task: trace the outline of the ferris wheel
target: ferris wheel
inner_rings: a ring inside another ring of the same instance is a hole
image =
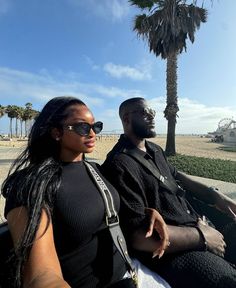
[[[227,129],[231,124],[232,123],[232,119],[230,118],[224,118],[220,120],[218,124],[218,129],[216,130],[220,131],[223,131]]]

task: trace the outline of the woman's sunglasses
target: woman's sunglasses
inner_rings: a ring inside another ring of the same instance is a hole
[[[101,132],[103,128],[103,123],[100,121],[98,121],[91,125],[91,124],[84,122],[74,123],[76,124],[70,125],[66,125],[65,128],[76,133],[81,136],[88,136],[90,133],[91,128],[93,130],[95,134],[97,134]]]

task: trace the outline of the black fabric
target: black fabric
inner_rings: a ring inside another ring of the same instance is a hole
[[[236,272],[234,267],[230,263],[226,261],[222,258],[213,254],[213,253],[202,251],[193,251],[189,252],[173,255],[168,255],[164,257],[157,264],[155,260],[151,264],[153,269],[158,271],[163,278],[167,280],[171,287],[176,288],[201,288],[213,288],[217,287],[222,288],[231,288],[236,287]],[[149,263],[150,266],[150,260]]]
[[[149,159],[145,157],[147,155],[142,155],[142,153],[140,153],[138,149],[134,148],[135,149],[124,149],[123,153],[124,153],[132,157],[148,170],[152,174],[159,180],[160,187],[161,187],[174,193],[178,192],[178,191],[180,188],[175,181],[172,180],[172,178],[167,179],[167,177],[165,177],[160,173],[158,168],[152,160],[152,158]]]
[[[57,194],[52,217],[53,221],[54,239],[64,278],[73,288],[80,287],[88,288],[103,287],[109,283],[116,282],[122,278],[126,271],[126,267],[124,261],[119,252],[114,245],[111,237],[109,231],[106,226],[104,217],[105,213],[103,200],[95,184],[88,173],[86,168],[83,162],[74,162],[70,163],[63,163],[61,185]],[[119,211],[119,197],[116,191],[110,184],[106,182],[113,196],[116,210]],[[22,205],[12,194],[7,203],[8,211],[12,208]],[[99,172],[94,163],[93,167]]]
[[[137,288],[134,283],[132,279],[130,278],[127,278],[123,279],[111,285],[110,285],[107,287],[105,288]],[[145,288],[144,286],[143,288]]]
[[[11,286],[10,278],[10,274],[12,263],[8,260],[13,249],[13,245],[10,233],[6,222],[0,224],[0,287],[5,288],[10,288]]]
[[[116,188],[119,192],[121,197],[121,207],[120,211],[121,227],[129,240],[129,237],[138,226],[142,225],[145,218],[144,211],[145,207],[155,208],[160,212],[167,224],[189,226],[196,225],[199,215],[204,211],[200,209],[195,210],[186,198],[185,193],[173,193],[159,186],[159,182],[146,168],[130,156],[124,153],[125,149],[135,149],[135,146],[123,134],[117,143],[107,157],[102,167],[102,171],[107,178]],[[141,260],[143,263],[156,271],[174,288],[190,288],[204,287],[211,288],[216,287],[227,288],[236,287],[236,270],[230,262],[235,263],[236,253],[236,224],[226,221],[225,224],[220,223],[216,223],[216,227],[224,234],[227,245],[225,259],[217,256],[209,252],[204,252],[194,251],[170,255],[166,254],[159,260],[156,258],[152,259],[150,253],[132,251],[134,256]],[[138,153],[147,161],[152,161],[163,176],[174,181],[177,172],[173,166],[169,164],[162,149],[156,144],[146,141],[146,145],[147,153],[136,148]],[[212,221],[219,217],[213,215]]]
[[[137,228],[145,219],[144,207],[151,207],[157,209],[162,215],[164,219],[168,224],[179,225],[195,225],[199,216],[192,208],[186,200],[183,194],[173,193],[159,186],[159,182],[153,174],[130,156],[122,152],[125,149],[135,149],[133,145],[122,135],[118,142],[108,156],[102,166],[102,171],[108,180],[116,187],[119,192],[121,199],[120,217],[122,225],[122,229],[125,229],[128,233]],[[148,153],[146,153],[136,148],[137,152],[145,159],[148,161],[153,161],[160,171],[163,176],[173,181],[176,174],[175,168],[167,162],[166,158],[162,149],[158,146],[150,142],[146,142],[146,146]]]

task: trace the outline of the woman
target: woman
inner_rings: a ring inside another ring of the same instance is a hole
[[[84,161],[84,154],[94,151],[96,134],[102,131],[102,122],[95,122],[93,115],[86,105],[77,98],[69,97],[57,97],[50,100],[45,106],[37,118],[31,130],[27,147],[16,160],[8,177],[3,184],[2,193],[6,199],[5,214],[12,237],[15,250],[15,286],[31,288],[41,287],[45,288],[62,287],[124,287],[124,279],[130,279],[126,264],[113,242],[105,221],[104,203],[100,193],[90,174]],[[159,245],[151,248],[154,254],[162,254],[167,244],[165,225],[159,225],[158,214],[154,211],[147,211],[151,219],[149,230],[142,240],[147,241],[152,232],[153,227],[158,230],[160,235],[163,239]],[[111,192],[116,210],[119,210],[119,196],[113,187],[103,179]],[[126,281],[127,287],[132,287],[132,281]],[[93,168],[99,174],[97,165],[93,164]]]

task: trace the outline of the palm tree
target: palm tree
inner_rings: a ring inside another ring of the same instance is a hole
[[[155,55],[167,60],[166,78],[167,100],[166,99],[167,104],[164,111],[164,115],[168,122],[167,139],[165,151],[168,156],[176,154],[175,143],[175,133],[177,112],[179,111],[177,95],[177,59],[179,54],[186,50],[186,42],[188,37],[193,44],[196,30],[202,22],[206,22],[207,16],[207,12],[204,8],[196,7],[196,1],[192,4],[186,4],[187,0],[129,0],[131,5],[135,5],[144,11],[147,10],[147,14],[143,14],[135,16],[134,30],[137,34],[139,36],[148,41],[150,52],[153,52]]]
[[[19,107],[18,114],[20,122],[20,138],[24,137],[23,136],[23,128],[24,114],[25,109],[23,107]]]
[[[4,116],[5,112],[5,107],[1,105],[0,106],[0,118]]]
[[[5,112],[5,107],[1,105],[0,106],[0,118],[2,118],[4,116]],[[2,137],[1,134],[0,137]]]
[[[29,128],[28,122],[33,119],[35,118],[35,110],[32,109],[32,104],[30,103],[26,103],[25,105],[24,112],[22,116],[22,119],[25,123],[25,134],[26,138],[28,136],[28,132]]]
[[[21,114],[20,116],[21,111],[19,110],[22,108],[16,105],[14,105],[12,106],[14,110],[15,115],[14,119],[15,117],[15,136],[17,139],[18,135],[18,119],[19,121]]]
[[[15,107],[14,105],[8,105],[6,108],[6,113],[10,119],[10,127],[9,131],[10,129],[9,134],[10,138],[14,137],[13,136],[12,127],[12,119],[15,118],[16,118],[16,114]]]

